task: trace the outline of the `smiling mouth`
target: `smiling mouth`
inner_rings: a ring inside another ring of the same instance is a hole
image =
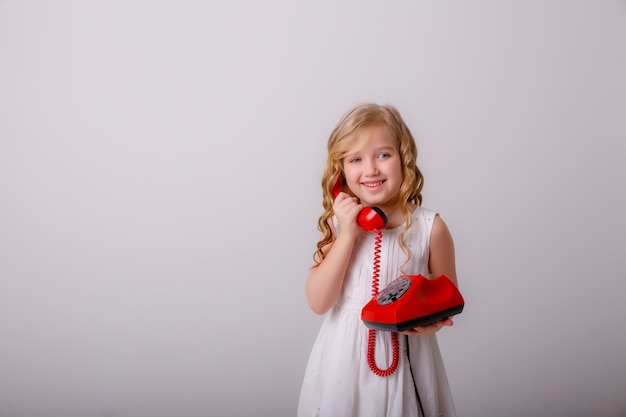
[[[369,188],[375,188],[383,184],[385,182],[383,181],[376,181],[378,182],[374,182],[362,183],[363,186]]]

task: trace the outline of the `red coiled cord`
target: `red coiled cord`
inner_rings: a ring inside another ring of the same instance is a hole
[[[394,332],[391,333],[392,343],[392,364],[385,370],[378,368],[375,361],[375,357],[376,331],[373,329],[368,329],[368,337],[367,360],[371,371],[376,375],[384,377],[393,374],[397,368],[399,360],[399,350],[398,333]],[[380,259],[382,232],[377,229],[372,230],[377,233],[374,245],[374,261],[372,283],[372,298],[378,297],[379,291],[380,263]]]

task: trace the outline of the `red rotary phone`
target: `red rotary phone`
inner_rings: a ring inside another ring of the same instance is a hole
[[[368,328],[379,330],[399,332],[434,323],[460,313],[464,307],[464,300],[457,288],[444,274],[432,279],[428,279],[421,275],[403,275],[393,281],[374,298],[373,298],[362,308],[361,319]]]
[[[364,207],[357,216],[357,224],[366,231],[377,233],[374,246],[374,261],[372,283],[372,299],[363,307],[361,318],[368,330],[368,341],[367,360],[372,372],[380,376],[388,376],[396,371],[399,360],[399,351],[398,332],[433,323],[460,313],[464,306],[464,300],[456,287],[444,274],[430,281],[421,275],[401,276],[393,281],[382,291],[378,293],[378,286],[380,271],[380,251],[382,234],[381,230],[386,227],[387,219],[383,211],[376,207]],[[376,341],[375,330],[392,331],[392,362],[388,369],[381,369],[376,365],[374,357],[374,349]],[[340,174],[331,191],[335,199],[341,191],[343,179]]]
[[[400,332],[420,326],[427,325],[460,313],[464,307],[464,299],[455,285],[444,275],[429,280],[421,275],[403,275],[393,281],[384,289],[373,297],[362,309],[361,319],[368,328],[389,331]],[[377,232],[385,228],[387,219],[382,210],[376,207],[366,207],[357,215],[357,222],[364,230]],[[337,197],[343,184],[342,176],[340,175],[332,190],[334,196]],[[379,254],[375,253],[374,284],[378,286],[378,264]]]

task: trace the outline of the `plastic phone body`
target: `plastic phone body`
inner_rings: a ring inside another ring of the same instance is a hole
[[[421,275],[402,275],[393,281],[374,298],[373,298],[362,308],[361,319],[368,328],[379,330],[399,332],[434,323],[460,313],[464,307],[464,300],[457,288],[444,274],[432,279],[428,279]]]
[[[358,213],[356,221],[361,228],[367,231],[381,230],[385,228],[387,223],[387,218],[383,211],[377,207],[369,206],[371,207],[365,207]],[[343,179],[340,174],[332,190],[333,196],[336,198],[341,191],[343,184]]]

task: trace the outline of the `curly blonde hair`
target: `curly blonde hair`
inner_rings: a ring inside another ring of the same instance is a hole
[[[417,147],[413,136],[399,113],[393,106],[370,103],[364,103],[354,107],[344,114],[330,136],[327,145],[328,153],[327,160],[321,183],[323,191],[323,199],[322,203],[324,211],[318,220],[318,228],[322,234],[313,257],[315,263],[313,267],[317,267],[325,257],[323,248],[337,238],[329,222],[334,215],[333,210],[334,197],[332,193],[332,189],[340,175],[343,175],[343,160],[363,129],[372,126],[384,126],[387,130],[391,137],[395,139],[401,160],[402,172],[402,184],[399,191],[399,200],[401,204],[401,211],[405,220],[405,226],[399,237],[399,243],[408,260],[410,259],[410,252],[404,240],[405,235],[412,225],[412,216],[407,204],[411,202],[418,206],[423,202],[421,193],[424,183],[423,175],[417,166]],[[343,191],[353,195],[348,188],[344,184]]]

